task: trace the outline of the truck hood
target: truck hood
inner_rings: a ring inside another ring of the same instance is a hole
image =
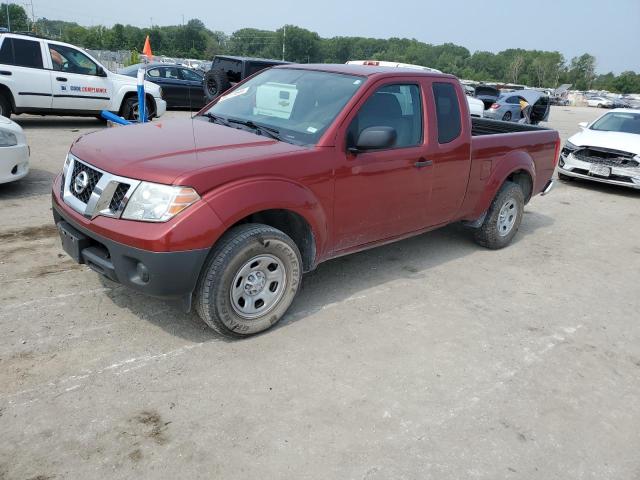
[[[196,118],[180,120],[156,121],[144,124],[110,128],[81,137],[72,145],[71,153],[81,160],[113,174],[129,178],[167,184],[179,184],[197,187],[196,184],[184,183],[194,179],[194,173],[218,167],[227,163],[246,162],[266,157],[298,151],[305,151],[306,148],[275,140],[246,131],[211,123],[205,120]]]
[[[576,134],[569,138],[570,142],[577,146],[583,147],[586,146],[598,147],[627,152],[640,155],[640,135],[636,134],[619,132],[601,131],[588,129],[584,129],[583,131]]]

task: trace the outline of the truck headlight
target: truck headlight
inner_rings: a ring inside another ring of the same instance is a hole
[[[200,197],[194,189],[187,187],[165,185],[146,182],[141,182],[134,192],[128,202],[121,218],[126,219],[153,222],[163,222],[167,221],[200,199]]]
[[[14,134],[10,132],[2,130],[0,130],[0,147],[8,147],[17,145],[17,136]]]

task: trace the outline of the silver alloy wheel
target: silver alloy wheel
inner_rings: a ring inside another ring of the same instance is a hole
[[[514,199],[510,198],[504,204],[500,210],[497,221],[497,227],[499,236],[507,236],[511,231],[515,223],[518,214],[518,210],[516,202]]]
[[[230,288],[230,297],[232,306],[236,314],[245,319],[253,319],[266,314],[276,306],[282,297],[285,290],[287,277],[283,262],[274,255],[264,254],[252,258],[243,265],[236,274]]]

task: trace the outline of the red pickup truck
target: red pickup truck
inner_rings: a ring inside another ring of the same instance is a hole
[[[263,71],[239,84],[191,118],[109,129],[80,137],[72,146],[52,191],[54,218],[67,254],[114,281],[155,296],[181,298],[188,311],[193,303],[202,320],[222,334],[235,337],[254,334],[275,325],[292,304],[303,274],[329,259],[415,235],[461,220],[471,227],[479,244],[492,249],[506,247],[518,230],[526,203],[535,195],[549,191],[560,145],[557,131],[533,126],[471,118],[462,86],[454,76],[393,68],[346,65],[286,65]]]

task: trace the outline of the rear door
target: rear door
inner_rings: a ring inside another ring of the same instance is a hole
[[[376,84],[348,117],[343,132],[338,138],[342,138],[344,153],[343,166],[336,171],[334,201],[335,251],[345,250],[420,230],[426,226],[432,174],[424,133],[425,105],[421,85],[411,80],[394,79]],[[397,133],[397,140],[394,146],[381,150],[352,153],[347,148],[354,146],[359,134],[366,128],[376,126],[393,127]]]
[[[13,93],[16,108],[44,110],[52,108],[52,89],[50,73],[44,69],[43,54],[43,41],[4,36],[0,48],[0,82],[10,88]]]
[[[433,119],[429,130],[430,140],[428,144],[427,157],[433,161],[433,176],[431,198],[428,210],[428,225],[433,226],[450,222],[456,215],[460,208],[465,197],[471,165],[471,124],[467,109],[467,105],[460,87],[456,87],[457,82],[445,79],[436,81],[429,80],[429,103],[430,111],[429,118]]]
[[[53,108],[57,110],[69,110],[99,112],[105,109],[109,109],[113,90],[111,82],[100,66],[84,53],[78,49],[63,45],[48,43],[48,61],[51,67],[51,80],[53,88]]]

